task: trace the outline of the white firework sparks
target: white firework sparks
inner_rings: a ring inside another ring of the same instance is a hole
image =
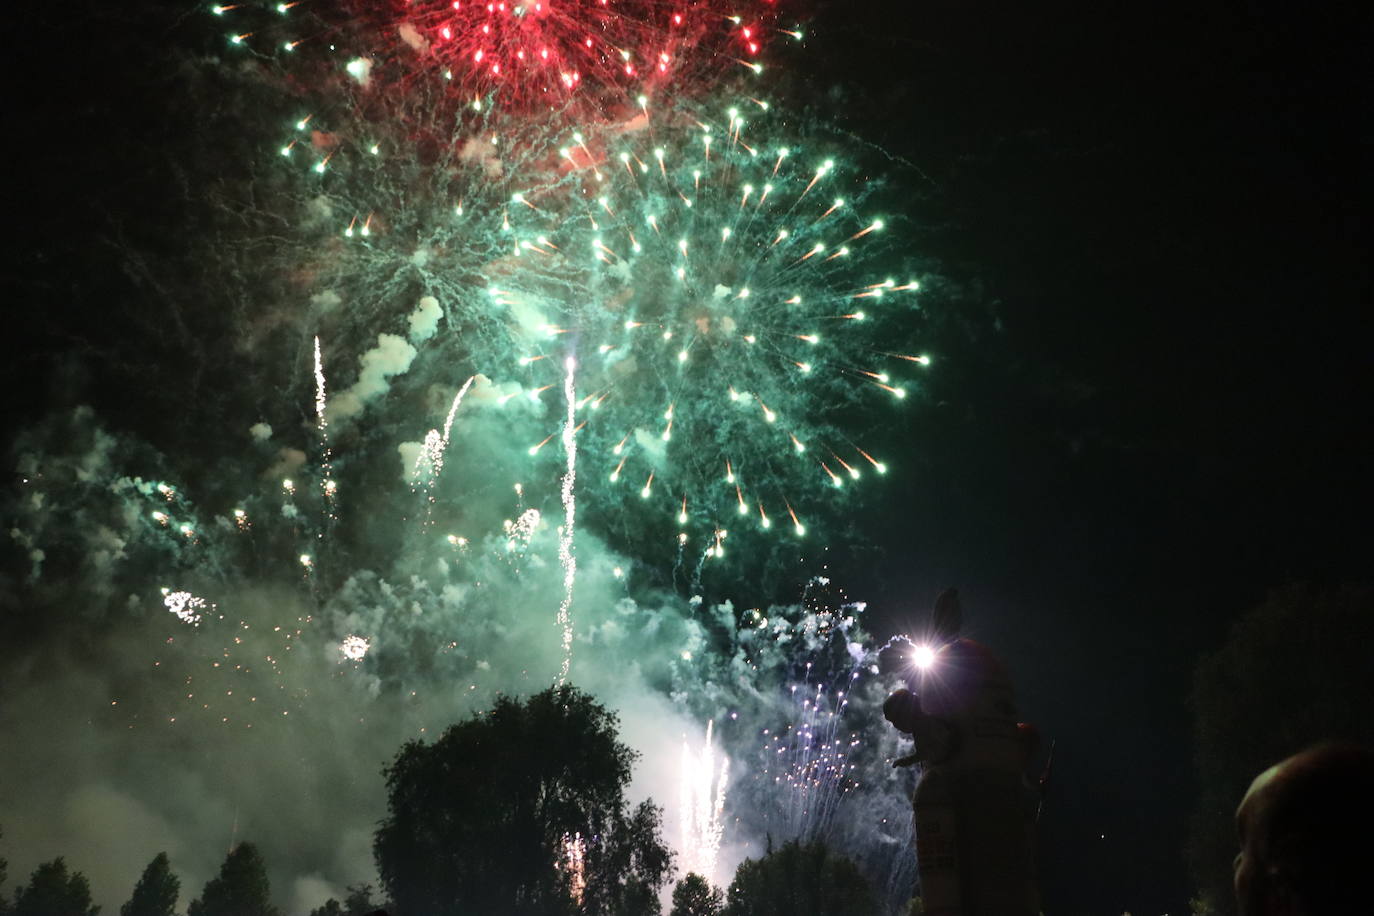
[[[442,432],[434,428],[428,431],[422,448],[416,459],[412,476],[413,483],[432,489],[443,467],[445,454],[450,440],[452,426],[458,409],[476,376],[471,376],[463,385],[456,394],[446,417]]]
[[[518,549],[522,550],[528,546],[529,542],[542,519],[541,513],[535,508],[526,509],[515,521],[507,520],[502,523],[506,537],[506,551],[512,552]]]
[[[214,607],[203,599],[187,591],[173,591],[163,587],[162,592],[164,605],[169,612],[175,615],[184,622],[193,625],[198,625],[204,612]]]
[[[564,523],[560,531],[559,555],[564,571],[564,595],[559,607],[557,621],[562,630],[563,659],[557,684],[563,685],[570,671],[573,632],[570,610],[576,573],[576,559],[573,549],[575,518],[576,440],[576,400],[574,380],[576,361],[570,356],[565,363],[564,393],[567,410],[562,435],[562,442],[566,456],[566,470],[561,482],[561,498],[565,514]]]
[[[569,893],[575,904],[580,907],[583,901],[586,886],[585,865],[586,839],[579,833],[564,834],[562,838],[562,858],[558,866],[569,872]]]
[[[363,659],[370,648],[370,640],[357,635],[350,635],[345,637],[340,646],[340,652],[347,659],[355,661]]]
[[[723,817],[729,766],[729,758],[721,754],[718,768],[713,742],[713,722],[708,722],[705,743],[699,753],[695,753],[684,740],[680,799],[681,813],[682,848],[685,860],[684,872],[695,872],[712,881],[723,833]]]
[[[316,385],[315,405],[322,458],[321,465],[323,490],[327,501],[331,506],[330,514],[333,518],[332,503],[337,487],[332,477],[331,454],[328,438],[328,425],[326,415],[327,403],[325,377],[323,369],[320,339],[317,335],[314,339],[314,374]]]

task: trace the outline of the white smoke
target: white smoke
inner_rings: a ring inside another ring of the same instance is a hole
[[[410,339],[413,343],[418,344],[429,340],[437,330],[438,322],[444,317],[444,312],[437,299],[428,296],[421,298],[415,310],[408,318]]]
[[[403,338],[396,335],[380,333],[376,347],[364,353],[359,359],[360,371],[356,382],[349,388],[336,395],[328,403],[327,416],[330,422],[339,422],[358,416],[373,401],[385,394],[389,389],[389,380],[408,371],[417,353],[416,349]]]

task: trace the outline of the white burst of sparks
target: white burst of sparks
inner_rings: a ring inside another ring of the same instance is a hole
[[[175,615],[184,622],[193,625],[198,625],[204,612],[212,607],[205,600],[187,591],[173,591],[163,587],[162,592],[164,605],[169,612]]]
[[[542,519],[539,509],[530,508],[525,510],[515,521],[505,520],[502,525],[507,538],[506,549],[510,552],[526,547]]]
[[[357,661],[365,657],[370,647],[370,640],[357,635],[350,635],[344,638],[340,646],[340,651],[344,657],[350,660]]]
[[[695,872],[712,881],[724,828],[723,817],[730,759],[722,754],[717,768],[717,758],[713,745],[713,721],[708,722],[705,743],[698,754],[684,740],[680,793],[682,846],[685,862],[685,872]]]

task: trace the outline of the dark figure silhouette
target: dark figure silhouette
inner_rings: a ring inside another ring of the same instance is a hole
[[[938,596],[932,613],[931,643],[917,650],[924,655],[918,668],[906,672],[910,689],[896,690],[883,705],[886,719],[916,742],[914,753],[895,762],[896,767],[920,763],[922,770],[913,799],[918,868],[923,902],[927,916],[1035,916],[1039,908],[1032,857],[1033,805],[1026,790],[1025,772],[1038,740],[1034,728],[1018,723],[1011,684],[1003,666],[985,646],[959,635],[963,616],[956,589],[947,589]]]
[[[1326,916],[1370,912],[1374,905],[1368,870],[1374,859],[1374,751],[1350,745],[1323,745],[1288,758],[1256,776],[1235,814],[1241,848],[1235,864],[1235,887],[1240,916]]]

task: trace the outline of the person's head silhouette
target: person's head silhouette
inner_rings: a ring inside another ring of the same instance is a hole
[[[1374,861],[1374,752],[1351,745],[1323,745],[1295,755],[1256,776],[1235,814],[1241,850],[1236,858],[1234,882],[1240,916],[1320,916],[1366,912],[1374,898],[1374,881],[1369,874],[1369,864]]]

